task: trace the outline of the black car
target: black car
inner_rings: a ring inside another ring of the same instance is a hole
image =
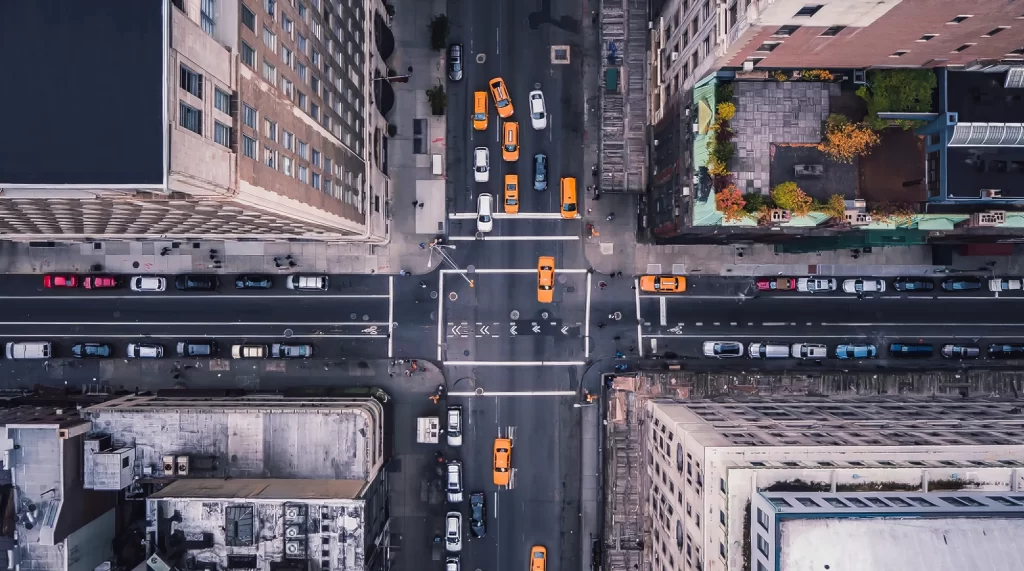
[[[547,189],[547,158],[545,154],[536,154],[534,158],[534,188],[538,191],[543,191]]]
[[[1024,344],[990,344],[988,348],[988,354],[989,358],[1002,359],[1024,359]]]
[[[470,518],[471,530],[475,538],[483,538],[486,534],[486,523],[487,511],[485,503],[485,495],[481,492],[470,494],[470,505],[471,511]]]
[[[104,343],[79,343],[72,346],[72,355],[76,358],[106,358],[113,356],[113,349],[111,345]]]
[[[981,278],[970,276],[962,276],[964,277],[951,278],[943,280],[941,286],[944,291],[968,291],[981,289],[983,284]]]
[[[272,277],[261,275],[243,275],[237,277],[235,281],[235,287],[238,289],[271,289],[273,286]]]
[[[185,341],[177,343],[177,355],[180,357],[212,357],[216,350],[216,342],[212,341],[201,341],[197,342],[189,341]]]
[[[463,48],[462,44],[451,44],[448,49],[448,76],[451,81],[460,81],[463,76],[463,63],[462,58]]]
[[[175,283],[176,288],[180,290],[191,291],[213,291],[217,289],[219,282],[218,277],[213,275],[191,274],[176,276]]]
[[[930,279],[926,278],[908,277],[899,277],[893,280],[893,285],[895,290],[908,292],[931,291],[934,289],[934,282]]]
[[[942,357],[953,359],[974,359],[980,357],[980,351],[979,347],[972,345],[967,345],[947,344],[942,347],[941,351]]]

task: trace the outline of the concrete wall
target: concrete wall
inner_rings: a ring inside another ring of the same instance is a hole
[[[114,538],[116,525],[114,509],[110,509],[98,517],[69,535],[65,542],[66,562],[66,571],[92,571],[100,564],[111,559],[113,555],[112,542]]]

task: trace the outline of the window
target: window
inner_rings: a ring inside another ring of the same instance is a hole
[[[230,147],[230,127],[219,122],[215,121],[214,139],[216,143],[226,147]]]
[[[300,52],[306,53],[308,45],[306,38],[301,34],[297,34],[297,46]]]
[[[269,147],[265,146],[264,151],[264,159],[265,165],[271,168],[276,170],[276,153]]]
[[[759,525],[767,532],[769,525],[769,517],[764,511],[757,507],[756,512],[756,518]]]
[[[300,140],[298,140],[297,150],[300,157],[304,160],[309,160],[308,148],[308,144]]]
[[[263,60],[263,65],[262,74],[264,79],[268,82],[276,85],[276,68],[272,65],[266,60]]]
[[[758,52],[771,52],[779,46],[782,42],[764,42],[755,50]]]
[[[312,150],[312,156],[311,162],[314,166],[321,167],[321,152],[314,148]]]
[[[293,37],[294,30],[293,21],[289,19],[286,15],[282,14],[281,19],[281,24],[283,31],[291,37]]]
[[[773,33],[773,37],[789,37],[798,30],[802,26],[794,25],[786,25],[782,26]]]
[[[214,34],[215,22],[214,16],[215,12],[215,0],[202,0],[201,7],[201,26],[204,31],[211,36]]]
[[[201,123],[202,125],[202,116],[201,111],[182,102],[179,102],[179,124],[183,127],[198,134],[202,134]]]
[[[804,5],[795,15],[795,17],[811,17],[815,15],[824,5]]]
[[[958,24],[963,22],[973,16],[971,15],[959,15],[948,22],[946,23],[949,24]]]
[[[276,4],[276,0],[264,0],[264,6],[266,11],[270,16],[274,16]]]
[[[272,53],[277,53],[277,39],[275,34],[266,26],[264,26],[263,31],[263,41],[265,45],[269,48]]]
[[[834,37],[838,35],[841,31],[845,29],[845,26],[831,26],[821,33],[819,37]]]
[[[767,540],[760,534],[757,534],[757,548],[760,553],[766,557],[768,556],[768,548],[769,548]]]
[[[324,194],[333,195],[332,185],[332,181],[329,179],[324,179],[323,184],[323,188],[322,190]]]
[[[282,134],[281,143],[284,147],[290,151],[293,151],[294,135],[290,132],[286,130],[282,129]]]
[[[726,525],[726,518],[725,514],[723,510],[720,510],[720,522],[722,525]]]
[[[310,79],[310,83],[312,90],[314,94],[318,94],[320,91],[320,80],[315,74],[311,74]]]
[[[311,186],[319,191],[321,187],[320,183],[321,179],[321,175],[316,172],[311,172]]]
[[[256,21],[255,14],[246,6],[242,3],[242,13],[241,18],[243,25],[250,29],[250,31],[255,32]]]
[[[301,63],[297,63],[296,68],[297,74],[301,82],[306,83],[307,81],[307,69],[305,65]]]
[[[241,58],[242,62],[251,68],[254,68],[255,62],[255,52],[246,42],[242,41],[241,44]]]
[[[293,52],[286,47],[282,45],[281,52],[282,60],[287,67],[293,67]]]
[[[999,33],[1008,28],[1010,26],[1000,26],[996,28],[983,35],[982,37],[990,37],[994,36]]]
[[[968,43],[960,46],[951,52],[952,53],[960,53],[966,50],[972,46],[977,45],[974,43]]]
[[[325,173],[329,173],[328,174],[332,172],[332,162],[330,158],[326,157],[323,158],[324,164],[323,169]]]
[[[316,104],[311,104],[310,109],[310,114],[315,120],[319,121],[320,117],[320,107]]]
[[[307,21],[307,10],[305,6],[300,2],[297,5],[299,17],[304,21]]]
[[[230,115],[230,96],[225,92],[215,87],[215,98],[214,105],[216,109],[226,114]]]
[[[291,157],[284,156],[281,160],[282,172],[289,177],[293,176],[293,166],[294,162]]]
[[[724,543],[720,542],[720,555],[723,559],[727,557],[726,550]]]
[[[908,51],[910,50],[899,50],[889,55],[889,57],[894,58],[902,57],[904,55],[910,52]]]
[[[938,34],[925,34],[918,39],[917,42],[926,42],[938,36]]]
[[[202,99],[202,75],[198,74],[187,67],[183,64],[180,64],[180,88],[201,99]]]
[[[298,168],[298,179],[303,183],[308,183],[308,168],[304,166],[300,165]]]
[[[1019,56],[1024,55],[1024,47],[1022,47],[1014,50],[1013,50],[1008,54],[1006,55]]]
[[[243,103],[243,113],[242,118],[243,124],[253,129],[257,129],[257,112],[252,108],[246,104]]]
[[[255,140],[243,134],[243,154],[247,157],[253,159],[257,159],[257,148]]]
[[[271,121],[269,118],[265,118],[264,123],[264,133],[265,137],[276,142],[277,140],[277,127],[276,122]]]
[[[322,28],[319,22],[315,20],[310,21],[310,27],[314,36],[318,39],[322,39]]]
[[[307,103],[307,96],[299,90],[298,95],[298,106],[305,111]]]
[[[314,66],[319,67],[320,63],[320,54],[316,50],[312,50],[311,53],[311,59],[312,63]]]
[[[282,74],[281,81],[281,90],[290,100],[293,95],[294,91],[294,84],[290,80],[286,78]]]
[[[703,22],[707,21],[710,17],[710,7],[711,1],[709,0],[703,5],[702,12],[702,16],[701,21]]]

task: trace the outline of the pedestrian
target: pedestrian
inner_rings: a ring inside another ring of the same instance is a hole
[[[606,288],[608,284],[604,281],[600,281],[598,285],[601,290],[602,288],[602,290]]]
[[[636,290],[637,289],[636,285],[632,285],[631,288],[632,290]]]
[[[414,208],[418,206],[419,205],[419,201],[417,200],[413,200],[412,203],[412,205]]]
[[[282,266],[282,264],[278,261],[276,259],[274,263],[276,268],[280,269]]]
[[[285,259],[289,260],[293,259],[293,256],[290,254],[286,256]]]
[[[208,251],[212,254],[217,254],[218,252],[219,251],[215,249],[211,249]]]
[[[420,249],[426,249],[426,245],[425,242],[420,242],[419,245]]]
[[[420,202],[418,205],[420,209],[423,209],[424,207],[424,203]]]
[[[288,263],[289,267],[296,267],[298,263],[293,260],[289,260]]]
[[[616,277],[616,273],[614,272],[613,272],[609,274],[609,278],[614,278]]]
[[[607,221],[612,221],[615,217],[615,216],[614,212],[611,212],[606,218]]]
[[[407,272],[403,269],[404,270],[400,270],[400,276],[406,276],[410,274]]]
[[[634,352],[635,348],[635,347],[631,345],[628,350],[629,350],[630,353]]]
[[[168,255],[168,252],[165,250],[160,252],[160,256],[164,256]]]
[[[615,275],[619,277],[621,277],[623,275],[622,271],[617,271]]]
[[[420,281],[419,284],[421,288],[427,288],[427,285],[425,281]]]
[[[597,325],[598,328],[601,329],[605,327],[607,325],[603,322],[598,322]]]

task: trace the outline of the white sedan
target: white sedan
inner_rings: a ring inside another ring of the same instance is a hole
[[[543,93],[539,90],[529,92],[529,101],[532,127],[536,130],[542,130],[546,128],[547,124],[547,119],[546,106]]]
[[[1022,290],[1022,279],[1017,279],[997,278],[989,280],[989,287],[990,291],[997,292],[1003,291],[1018,290]]]
[[[843,291],[847,293],[853,293],[857,294],[873,292],[884,292],[886,288],[885,280],[880,279],[848,279],[843,281]]]
[[[474,178],[476,182],[488,182],[489,178],[489,150],[485,147],[477,147],[474,152]]]
[[[492,231],[493,227],[493,195],[486,193],[482,193],[478,196],[477,207],[477,232],[482,233],[487,233]]]

